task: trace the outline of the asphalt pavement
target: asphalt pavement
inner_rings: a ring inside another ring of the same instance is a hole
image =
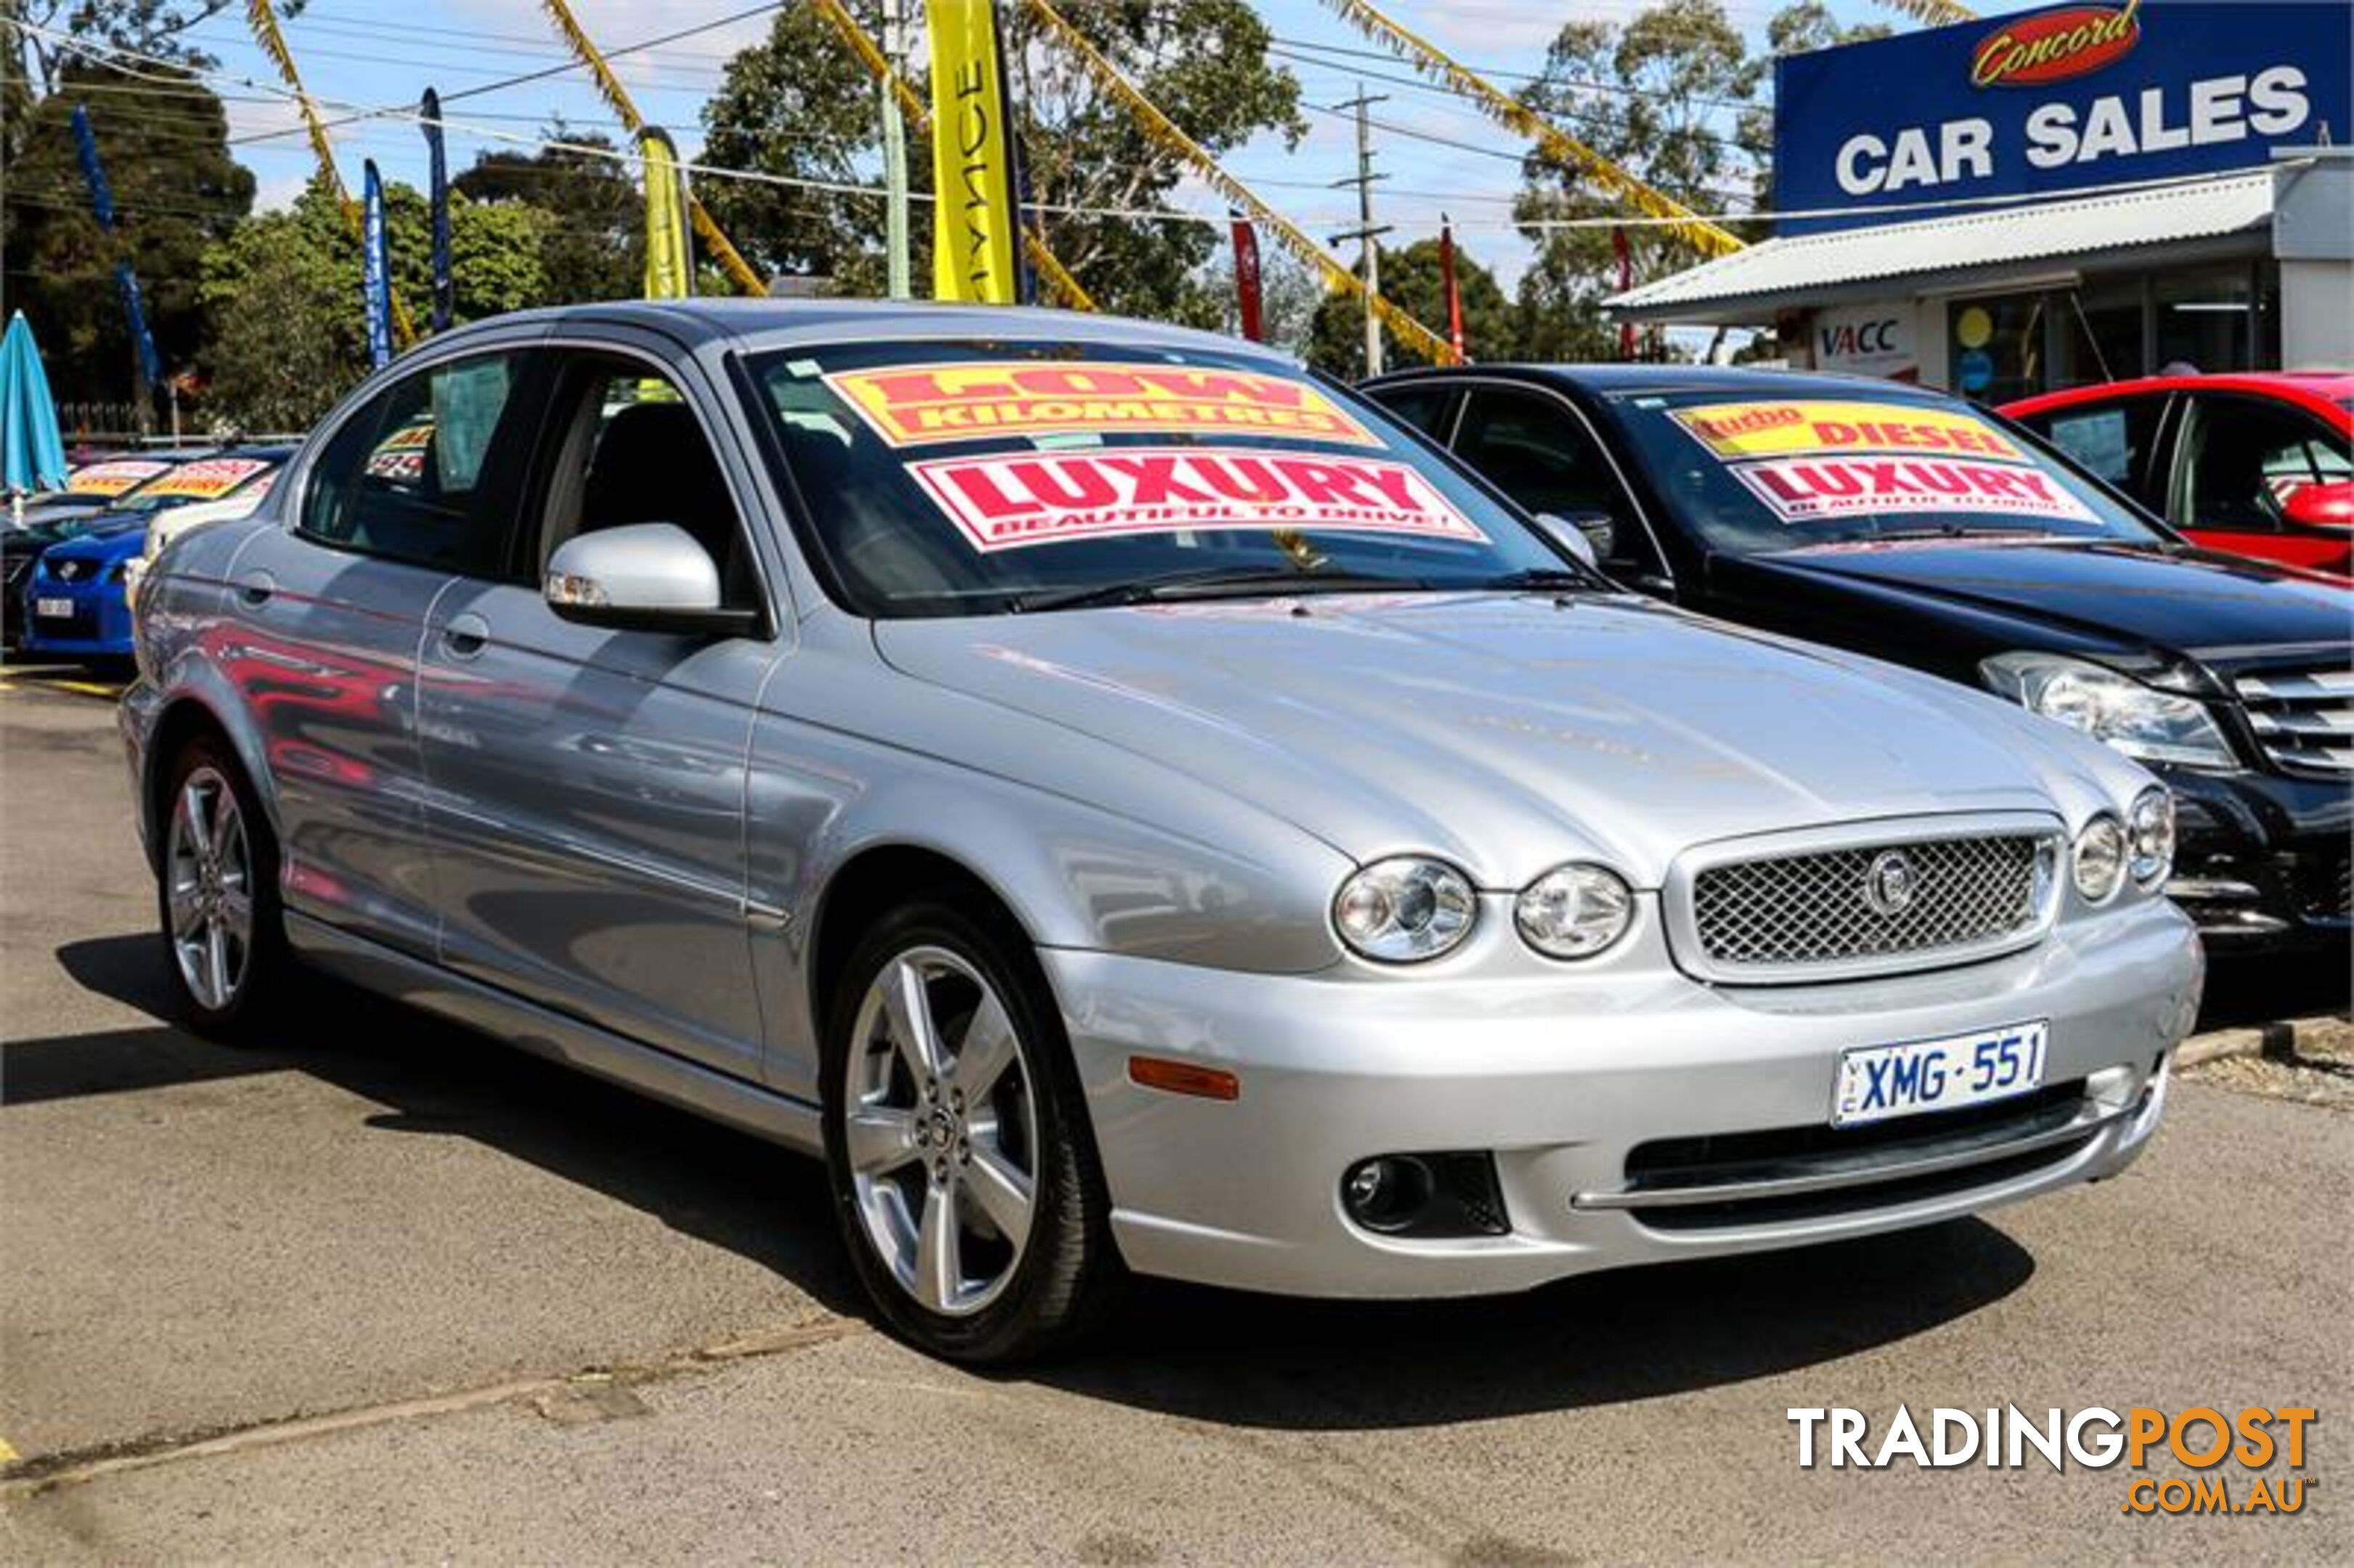
[[[2350,1214],[2354,1213],[2354,1110],[2183,1080],[2153,1151],[2121,1179],[1959,1224],[1830,1248],[1585,1278],[1511,1299],[1369,1308],[1147,1286],[1104,1343],[1067,1364],[986,1378],[930,1362],[868,1326],[827,1220],[815,1166],[358,993],[316,982],[279,1038],[234,1051],[173,1028],[111,708],[90,694],[0,682],[0,1559],[11,1562],[1348,1562],[1532,1564],[1591,1561],[2354,1559]],[[2303,1467],[2304,1505],[2292,1516],[2137,1514],[2124,1508],[2131,1480],[2185,1473],[2160,1450],[2148,1467],[1800,1468],[1790,1407],[1856,1407],[1879,1436],[1899,1404],[1982,1410],[2009,1402],[2026,1411],[2314,1405]]]

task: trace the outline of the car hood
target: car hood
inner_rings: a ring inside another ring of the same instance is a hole
[[[2196,550],[2171,554],[2124,546],[2038,545],[1980,546],[1931,543],[1884,547],[1831,548],[1751,558],[1744,564],[1755,570],[1867,584],[1928,604],[1947,603],[2118,642],[2134,650],[2183,652],[2344,641],[2354,609],[2346,588],[2242,557]]]
[[[57,559],[87,558],[107,563],[138,555],[143,545],[145,529],[143,518],[114,518],[93,525],[90,530],[50,547],[47,554]]]
[[[1447,854],[1488,887],[1512,888],[1566,859],[1597,856],[1649,886],[1684,847],[1719,838],[1817,823],[1916,813],[2001,809],[2055,810],[2043,736],[2075,765],[2099,750],[1993,700],[1917,674],[1712,624],[1642,600],[1481,594],[1343,597],[875,623],[881,656],[902,673],[1105,741],[1296,824],[1360,862],[1410,850]],[[1052,758],[1038,758],[1036,782],[1052,788]],[[2087,783],[2106,762],[2073,769]]]

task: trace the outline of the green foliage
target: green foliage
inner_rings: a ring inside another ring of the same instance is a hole
[[[322,414],[367,371],[360,250],[332,195],[315,181],[289,211],[253,217],[203,258],[202,294],[213,329],[202,362],[207,379],[200,417],[248,430],[300,430]],[[549,215],[525,204],[478,202],[453,192],[451,251],[456,318],[461,322],[543,302],[548,285],[540,258]],[[425,196],[403,184],[387,186],[387,244],[395,283],[415,313],[429,296],[429,226]]]
[[[531,153],[503,151],[485,153],[452,181],[454,190],[479,203],[544,214],[537,251],[547,302],[580,302],[636,297],[643,288],[644,204],[641,185],[630,165],[576,148],[615,149],[610,137],[574,131],[559,119],[542,130],[544,140],[565,144]]]
[[[9,304],[24,309],[41,343],[51,386],[60,401],[129,401],[133,390],[134,355],[112,273],[118,261],[129,260],[140,280],[144,311],[168,375],[186,369],[204,333],[196,283],[201,255],[227,236],[252,205],[253,177],[228,155],[225,113],[218,97],[192,79],[159,67],[143,74],[171,80],[135,82],[119,71],[75,60],[63,67],[58,90],[20,112],[12,111],[2,246]],[[95,220],[70,127],[75,103],[85,102],[116,206],[117,230],[106,235]]]
[[[1225,241],[1213,225],[1070,215],[1055,207],[1154,208],[1170,205],[1186,167],[1145,137],[1120,106],[1102,96],[1066,50],[1040,36],[1025,11],[1004,8],[1014,97],[1024,111],[1022,139],[1032,201],[1044,208],[1048,243],[1106,310],[1207,325],[1222,321],[1227,302],[1204,286],[1202,271]],[[705,114],[706,162],[798,179],[875,185],[882,155],[875,87],[862,64],[807,6],[780,12],[767,40],[737,55]],[[1066,15],[1175,122],[1215,154],[1272,130],[1292,143],[1303,133],[1295,78],[1267,61],[1268,28],[1246,0],[1096,0],[1066,7]],[[828,276],[845,292],[880,293],[885,210],[877,198],[712,180],[700,192],[733,240],[758,267]],[[917,202],[912,224],[917,290],[928,285],[929,203]],[[910,188],[930,190],[930,149],[922,136],[909,136]],[[853,5],[871,28],[873,5]]]
[[[1488,269],[1469,258],[1458,244],[1456,258],[1458,294],[1462,302],[1467,353],[1476,360],[1501,361],[1523,358],[1522,313]],[[1399,250],[1381,249],[1380,285],[1382,294],[1444,338],[1448,325],[1437,238],[1419,240]],[[1363,305],[1354,296],[1328,294],[1314,312],[1306,356],[1312,366],[1352,382],[1365,375]],[[1384,327],[1383,331],[1384,367],[1394,369],[1423,362]]]

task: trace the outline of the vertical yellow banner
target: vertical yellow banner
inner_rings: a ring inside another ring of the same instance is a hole
[[[649,299],[684,299],[693,294],[692,255],[688,235],[684,176],[672,139],[663,130],[649,127],[639,139],[645,188],[647,229],[643,295]]]
[[[935,187],[935,296],[940,299],[1010,304],[1020,300],[1013,132],[1008,116],[993,0],[926,0],[929,36]]]

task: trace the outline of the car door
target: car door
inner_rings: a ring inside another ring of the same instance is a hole
[[[1530,514],[1551,513],[1567,518],[1603,513],[1612,520],[1608,548],[1600,552],[1601,567],[1624,587],[1659,597],[1673,597],[1674,578],[1640,511],[1619,479],[1599,440],[1565,400],[1553,393],[1512,386],[1473,386],[1455,423],[1453,453]]]
[[[2179,528],[2207,547],[2307,567],[2337,566],[2348,553],[2344,531],[2303,529],[2285,520],[2283,508],[2288,495],[2303,484],[2345,482],[2354,476],[2347,436],[2295,404],[2240,394],[2204,392],[2189,395],[2176,450],[2169,496],[2169,516]]]
[[[533,477],[505,570],[461,580],[437,602],[426,626],[420,701],[429,833],[441,903],[441,961],[456,970],[614,1032],[745,1077],[758,1076],[762,1039],[747,917],[745,866],[746,764],[755,700],[787,645],[777,636],[723,638],[590,627],[559,618],[540,591],[547,557],[564,539],[588,530],[661,521],[684,528],[715,556],[731,605],[758,609],[771,629],[790,620],[769,610],[746,516],[711,440],[726,426],[695,403],[711,394],[693,367],[616,344],[554,349],[549,394]]]
[[[421,819],[422,764],[414,721],[418,651],[431,604],[471,562],[502,548],[519,468],[511,441],[497,459],[453,465],[435,422],[454,387],[491,378],[518,387],[534,374],[528,349],[510,345],[445,361],[401,377],[343,414],[299,470],[285,531],[261,534],[239,553],[217,655],[258,725],[279,807],[285,907],[423,957],[432,953],[438,923]]]

